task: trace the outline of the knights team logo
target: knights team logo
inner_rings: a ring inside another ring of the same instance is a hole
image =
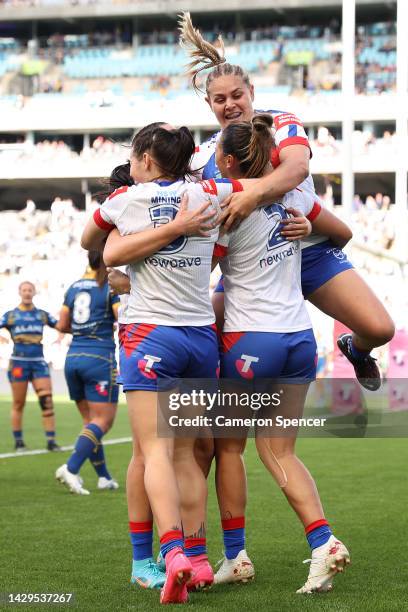
[[[253,363],[257,363],[260,359],[258,357],[242,354],[240,359],[236,360],[235,364],[238,372],[243,378],[248,379],[252,379],[254,376],[254,372],[251,366]]]
[[[109,384],[108,381],[100,381],[96,384],[95,388],[99,395],[106,397],[108,394],[108,388]]]
[[[138,367],[141,374],[147,378],[152,379],[157,379],[157,374],[154,370],[154,365],[160,362],[161,358],[154,356],[148,355],[144,355],[144,358],[138,361]]]

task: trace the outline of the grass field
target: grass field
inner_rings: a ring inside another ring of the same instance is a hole
[[[294,592],[305,580],[309,568],[301,562],[310,554],[300,525],[279,490],[260,463],[251,441],[246,455],[249,483],[248,535],[247,548],[256,566],[256,581],[247,585],[229,585],[191,596],[191,607],[198,611],[214,610],[231,611],[273,610],[278,611],[402,611],[408,609],[407,584],[407,563],[405,530],[408,498],[407,485],[408,446],[405,439],[334,439],[304,439],[299,441],[298,452],[315,477],[325,506],[327,516],[336,533],[350,549],[353,563],[345,575],[337,577],[334,591],[328,595],[299,596]],[[131,449],[130,443],[107,447],[108,465],[122,487],[118,492],[97,492],[93,469],[85,465],[83,475],[92,494],[88,497],[72,496],[53,479],[55,470],[69,454],[63,453],[0,459],[0,592],[75,592],[74,607],[81,610],[159,610],[158,593],[142,591],[129,585],[131,550],[128,540],[124,476]],[[71,444],[80,427],[80,420],[72,403],[60,401],[57,405],[59,444]],[[209,525],[209,555],[214,564],[222,555],[218,513],[212,477],[210,478]],[[39,409],[34,401],[26,406],[25,439],[30,448],[44,448]],[[0,404],[0,454],[12,450],[12,440],[9,427],[9,403],[4,397]],[[111,437],[116,438],[129,435],[126,409],[121,407]],[[48,610],[53,606],[37,605],[33,608]],[[72,605],[59,605],[58,609],[72,609]],[[34,607],[19,605],[17,609],[28,610]],[[13,606],[0,605],[5,611]]]

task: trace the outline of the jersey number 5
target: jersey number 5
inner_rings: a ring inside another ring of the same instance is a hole
[[[150,217],[154,224],[154,227],[168,223],[174,219],[179,210],[177,206],[172,204],[160,204],[150,207]],[[158,252],[170,255],[183,249],[189,239],[185,236],[181,236]]]

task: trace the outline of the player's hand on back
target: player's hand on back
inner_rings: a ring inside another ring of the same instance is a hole
[[[128,276],[117,269],[108,267],[107,269],[108,275],[108,283],[112,294],[117,295],[130,294],[130,280]]]
[[[205,237],[209,236],[211,231],[217,226],[219,222],[217,218],[217,211],[212,208],[211,200],[209,200],[200,207],[195,210],[188,210],[188,194],[184,193],[178,212],[172,223],[176,226],[179,231],[180,235],[189,236],[196,236]]]
[[[254,211],[258,204],[258,200],[254,190],[249,190],[231,194],[221,204],[223,212],[220,218],[220,222],[225,233],[237,228],[241,222],[245,219]]]
[[[288,208],[285,210],[293,216],[288,219],[282,219],[281,223],[287,227],[280,232],[287,240],[292,241],[298,240],[307,236],[311,234],[312,228],[310,221],[299,211],[293,208]]]

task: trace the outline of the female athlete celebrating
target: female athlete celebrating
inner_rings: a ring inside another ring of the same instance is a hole
[[[341,248],[351,238],[351,232],[340,220],[295,189],[279,203],[257,209],[234,231],[218,240],[215,254],[219,256],[225,282],[225,322],[221,340],[221,377],[240,380],[279,379],[278,389],[285,389],[285,405],[279,408],[294,417],[301,418],[308,385],[316,376],[316,344],[301,289],[301,254],[298,240],[299,230],[288,215],[293,208],[302,210],[312,223],[313,231],[329,236]],[[270,432],[257,432],[257,449],[262,461],[281,487],[289,502],[304,526],[312,552],[312,562],[308,580],[298,593],[321,592],[331,589],[333,576],[350,561],[346,547],[334,537],[326,520],[314,481],[295,453],[296,432],[285,437],[269,437]],[[253,574],[252,565],[244,549],[244,517],[246,498],[245,473],[242,458],[245,440],[215,439],[215,449],[217,462],[216,483],[224,534],[226,557],[216,576],[217,583],[249,579]],[[232,124],[225,128],[217,144],[216,161],[223,175],[238,180],[243,176],[262,176],[270,171],[270,152],[273,142],[270,129],[273,121],[271,115],[256,115],[251,122]]]
[[[131,174],[138,186],[118,189],[98,211],[85,229],[82,241],[84,248],[95,247],[116,224],[121,236],[112,232],[107,241],[104,257],[108,265],[130,264],[131,292],[126,313],[127,324],[121,334],[121,376],[127,397],[134,438],[141,447],[145,466],[145,485],[161,540],[161,551],[166,563],[167,576],[161,599],[163,603],[187,601],[186,582],[204,566],[209,571],[205,548],[205,516],[191,511],[183,522],[186,550],[192,553],[188,558],[184,556],[178,487],[173,465],[173,439],[157,438],[156,392],[158,379],[170,381],[180,377],[215,378],[218,361],[218,349],[213,325],[214,315],[209,301],[208,292],[213,246],[218,232],[210,222],[215,212],[203,214],[210,202],[219,211],[220,202],[237,188],[247,188],[250,181],[239,184],[232,180],[218,180],[200,183],[187,183],[184,178],[189,172],[189,163],[194,151],[194,142],[188,129],[166,130],[156,124],[139,131],[132,144]],[[194,458],[194,439],[185,440],[183,456],[184,465],[190,472],[189,488],[197,491],[198,507],[205,498],[206,484],[204,476]],[[190,211],[182,201],[183,193],[188,195]]]
[[[11,421],[16,450],[21,451],[25,449],[22,426],[23,414],[29,382],[31,382],[38,398],[42,413],[43,425],[47,443],[47,449],[51,451],[60,450],[55,441],[55,420],[53,408],[52,393],[50,374],[48,365],[44,359],[42,342],[43,330],[46,325],[55,328],[57,323],[56,319],[46,311],[35,307],[33,300],[35,293],[35,285],[29,281],[24,281],[19,286],[19,294],[22,302],[15,308],[3,314],[0,320],[0,327],[8,330],[14,343],[13,353],[10,359],[8,374],[9,381],[11,385],[13,399],[11,415]]]
[[[353,268],[346,255],[324,236],[312,235],[302,243],[302,288],[304,296],[325,314],[343,323],[353,331],[353,335],[345,334],[338,339],[339,348],[353,365],[358,379],[362,385],[371,390],[377,390],[381,383],[380,373],[374,359],[370,355],[371,350],[388,342],[394,335],[394,325],[387,311],[369,287]],[[314,194],[313,180],[309,172],[310,148],[306,134],[299,119],[290,113],[274,110],[269,112],[273,119],[273,131],[276,148],[272,152],[272,162],[276,169],[245,193],[233,195],[224,217],[226,230],[230,229],[234,222],[244,219],[264,200],[265,192],[269,192],[274,198],[299,186],[305,191]],[[253,108],[254,89],[246,72],[239,66],[227,63],[223,54],[223,44],[221,51],[203,39],[199,31],[194,28],[189,13],[184,13],[180,20],[181,44],[186,47],[193,59],[190,68],[193,86],[196,87],[196,77],[202,69],[210,69],[206,78],[206,100],[217,119],[222,129],[235,122],[251,120],[255,112]],[[219,175],[215,157],[215,150],[221,131],[197,149],[194,167],[202,167],[203,179],[213,178]],[[214,305],[218,318],[222,319],[223,295],[214,293]],[[222,292],[222,284],[217,290]]]
[[[105,259],[108,264],[130,263],[131,291],[126,312],[127,323],[121,333],[121,379],[126,394],[135,443],[140,445],[143,456],[145,486],[160,537],[162,555],[165,559],[167,576],[161,595],[161,603],[184,602],[188,599],[186,584],[193,575],[193,564],[183,551],[179,491],[173,464],[174,440],[157,436],[157,379],[162,378],[170,380],[183,377],[215,378],[218,364],[218,351],[215,331],[212,327],[214,318],[208,295],[208,288],[212,254],[217,231],[201,237],[189,237],[189,223],[176,217],[187,185],[183,179],[189,172],[189,164],[194,151],[194,141],[188,129],[168,130],[155,124],[140,131],[132,142],[131,175],[138,186],[119,189],[102,205],[84,231],[83,246],[87,248],[98,233],[102,240],[115,224],[122,234],[146,230],[149,235],[142,255],[119,261],[108,249]],[[198,535],[205,522],[205,515],[199,518],[191,516],[190,523],[183,523],[186,539],[190,539],[199,564],[206,560],[204,540]],[[201,185],[190,183],[189,196],[193,212],[183,216],[202,218],[208,199]],[[193,482],[198,491],[200,500],[205,499],[206,481],[194,460],[193,441],[189,441],[190,472],[194,472]],[[233,191],[230,184],[223,187],[225,196]]]
[[[84,428],[76,442],[74,450],[67,463],[58,468],[55,475],[57,479],[68,487],[71,492],[82,495],[88,495],[89,491],[83,487],[83,482],[78,473],[86,459],[90,460],[98,476],[98,489],[118,489],[118,484],[111,476],[106,466],[102,438],[112,427],[116,413],[118,396],[118,387],[116,383],[116,373],[115,346],[113,335],[114,324],[117,319],[117,310],[119,298],[110,294],[107,278],[107,272],[100,253],[91,250],[88,257],[90,268],[82,278],[71,285],[66,293],[58,324],[59,328],[74,335],[66,358],[65,374],[71,400],[75,401],[84,423]]]

